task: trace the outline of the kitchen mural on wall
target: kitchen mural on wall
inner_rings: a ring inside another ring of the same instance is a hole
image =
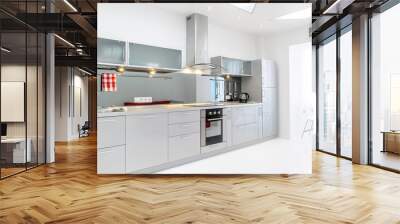
[[[98,63],[99,84],[102,91],[98,92],[98,160],[97,173],[105,174],[157,173],[157,172],[214,156],[276,138],[278,134],[278,90],[276,69],[273,61],[259,58],[255,55],[241,58],[230,55],[210,56],[211,37],[217,28],[210,29],[210,16],[200,13],[190,3],[158,4],[145,15],[140,10],[148,9],[148,5],[140,4],[133,4],[128,7],[133,12],[127,17],[134,21],[148,21],[151,30],[141,30],[140,34],[133,32],[123,38],[117,38],[113,26],[108,21],[118,22],[118,15],[107,13],[109,4],[99,4]],[[164,42],[168,33],[177,46],[183,42],[184,46],[173,48],[174,43]],[[217,5],[231,10],[232,5],[227,3]],[[160,15],[159,21],[154,18],[150,21],[147,17]],[[179,30],[162,29],[163,25]],[[173,11],[180,9],[185,13]],[[232,49],[236,46],[225,46]],[[248,42],[239,44],[254,44]],[[132,26],[139,25],[133,22]]]

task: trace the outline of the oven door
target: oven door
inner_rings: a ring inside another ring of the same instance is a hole
[[[219,143],[223,142],[223,118],[209,118],[211,119],[206,119],[205,124],[205,135],[206,145],[210,145]]]

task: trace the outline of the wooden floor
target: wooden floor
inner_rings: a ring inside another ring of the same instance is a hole
[[[85,140],[57,145],[56,163],[40,167],[4,180],[0,181],[0,223],[174,223],[326,223],[400,223],[400,175],[372,167],[353,165],[347,160],[340,159],[321,153],[314,153],[313,175],[261,175],[207,176],[96,176],[96,142],[94,138],[86,138]]]

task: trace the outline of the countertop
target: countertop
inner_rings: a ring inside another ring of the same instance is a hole
[[[140,114],[159,113],[166,112],[185,111],[206,109],[217,108],[240,107],[261,105],[263,103],[253,102],[244,103],[234,102],[222,102],[217,104],[207,103],[199,103],[177,104],[154,105],[138,106],[133,106],[111,107],[99,109],[97,113],[97,117],[105,117],[120,116],[124,116],[134,114]],[[118,111],[119,108],[122,111]]]

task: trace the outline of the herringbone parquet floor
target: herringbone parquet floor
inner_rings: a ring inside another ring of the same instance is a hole
[[[10,178],[0,181],[0,223],[173,223],[297,223],[400,223],[400,175],[368,166],[352,165],[349,161],[316,152],[314,156],[312,175],[281,175],[173,176],[96,176],[96,142],[94,138],[87,138],[81,141],[57,145],[57,163],[40,167]]]

